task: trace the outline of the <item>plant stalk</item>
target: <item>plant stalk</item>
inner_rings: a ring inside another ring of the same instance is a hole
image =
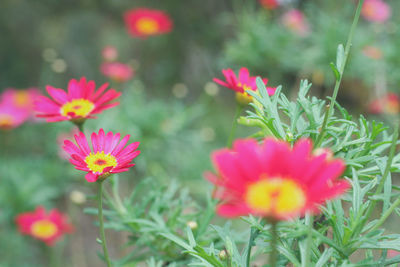
[[[238,123],[238,119],[240,115],[243,110],[244,107],[238,103],[236,107],[236,109],[233,122],[232,125],[228,140],[227,145],[227,146],[229,149],[232,145],[233,140],[235,136],[236,130]]]
[[[103,208],[102,204],[103,186],[103,181],[99,181],[98,200],[98,209],[99,225],[101,242],[103,250],[104,256],[104,258],[108,267],[110,267],[112,266],[109,258],[105,235],[104,230]]]
[[[365,0],[359,0],[355,15],[348,37],[344,53],[344,58],[339,70],[339,77],[340,78],[336,79],[335,85],[330,103],[328,112],[325,115],[324,121],[319,135],[316,142],[316,147],[320,146],[324,136],[326,128],[330,118],[333,114],[334,105],[336,100],[341,83],[344,71],[347,61],[352,44],[352,42],[355,32],[356,26],[357,26],[363,4]]]
[[[302,264],[303,267],[306,267],[311,266],[310,258],[311,254],[312,236],[313,225],[314,219],[312,215],[311,214],[307,214],[306,216],[307,230],[307,238],[306,245],[305,258],[303,263]]]
[[[248,244],[246,260],[246,267],[250,267],[251,252],[254,242],[255,238],[256,239],[260,232],[260,230],[254,227],[252,227],[251,230]]]
[[[272,235],[271,244],[271,248],[270,259],[269,259],[271,267],[277,267],[278,251],[277,247],[278,237],[277,226],[277,222],[272,222],[271,227],[271,237]]]

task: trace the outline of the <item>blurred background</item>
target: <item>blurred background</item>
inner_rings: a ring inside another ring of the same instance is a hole
[[[331,94],[335,78],[329,64],[335,61],[337,45],[346,41],[357,2],[349,0],[326,1],[316,0],[218,0],[189,1],[59,0],[1,0],[0,5],[0,90],[36,88],[45,94],[45,85],[66,89],[69,79],[85,77],[96,82],[97,87],[108,81],[114,89],[122,92],[121,105],[100,114],[96,120],[88,120],[85,126],[87,132],[96,131],[101,127],[108,131],[131,134],[134,141],[140,141],[142,154],[134,161],[138,164],[129,172],[120,175],[124,195],[146,176],[166,185],[173,179],[187,188],[200,203],[211,187],[204,182],[203,172],[212,168],[208,155],[215,149],[225,146],[232,123],[235,105],[233,92],[211,82],[214,77],[223,78],[221,70],[231,68],[237,72],[240,67],[247,67],[251,74],[269,78],[268,86],[283,85],[283,92],[289,96],[296,94],[301,79],[309,79],[313,84],[311,95],[322,97]],[[58,209],[68,214],[76,232],[56,246],[56,257],[64,259],[60,266],[98,266],[96,237],[98,228],[94,226],[95,216],[83,212],[83,207],[95,207],[92,197],[96,189],[84,180],[84,173],[73,169],[59,148],[63,140],[72,136],[73,125],[69,122],[47,123],[39,119],[30,119],[18,127],[11,129],[0,129],[0,266],[50,266],[45,245],[39,246],[37,241],[19,234],[14,223],[15,215],[32,210],[38,205]],[[364,9],[357,31],[338,100],[354,114],[362,113],[379,120],[387,120],[387,115],[399,113],[400,55],[399,0],[376,1],[384,4]],[[173,22],[172,32],[147,38],[136,38],[128,33],[123,17],[125,12],[140,7],[159,9],[168,14]],[[107,60],[107,51],[113,55],[112,60],[128,65],[133,73],[126,79],[119,79],[103,73],[100,68]],[[109,232],[112,257],[117,258],[126,255],[119,249],[127,240],[126,235]],[[253,132],[239,127],[238,136],[248,136]]]

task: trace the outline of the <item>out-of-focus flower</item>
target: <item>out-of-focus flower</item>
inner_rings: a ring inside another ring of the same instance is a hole
[[[275,9],[279,7],[279,3],[278,0],[259,0],[260,4],[265,8],[271,10]]]
[[[86,202],[86,195],[82,192],[77,190],[73,190],[70,194],[70,198],[72,202],[78,205],[82,204]]]
[[[290,30],[298,35],[303,37],[308,35],[310,31],[309,25],[304,15],[301,11],[296,9],[292,9],[287,12],[283,15],[281,20],[283,25]]]
[[[365,0],[364,4],[363,5],[361,13],[364,18],[369,21],[382,23],[386,21],[390,18],[391,14],[391,9],[389,5],[385,2],[381,0]]]
[[[49,246],[53,245],[57,241],[61,239],[64,234],[72,232],[73,228],[67,221],[67,217],[55,209],[52,210],[47,214],[45,209],[41,206],[39,206],[32,212],[22,213],[16,217],[16,222],[18,226],[19,231],[23,234],[30,235],[39,240],[43,241]]]
[[[63,149],[64,141],[64,140],[73,138],[75,134],[79,134],[79,130],[77,128],[73,128],[70,132],[65,133],[61,133],[57,136],[56,140],[58,147],[58,156],[63,160],[68,160],[69,158],[69,154]]]
[[[236,92],[236,98],[239,103],[245,105],[251,102],[252,98],[246,91],[250,90],[253,91],[257,91],[256,77],[250,76],[248,69],[243,67],[239,72],[238,78],[232,69],[221,70],[225,77],[225,81],[219,80],[221,79],[214,78],[213,81],[218,84],[228,88]],[[276,88],[267,87],[268,94],[272,96],[275,92]],[[266,86],[269,79],[264,78],[263,81]]]
[[[398,95],[394,93],[390,92],[391,93],[388,93],[382,97],[374,100],[369,104],[368,109],[370,113],[377,114],[398,114],[400,111],[400,99]]]
[[[103,75],[104,75],[117,82],[125,82],[131,79],[134,73],[134,72],[131,66],[118,62],[106,62],[101,65],[100,69]]]
[[[120,104],[117,102],[111,102],[117,98],[122,94],[111,89],[105,92],[108,86],[108,83],[102,85],[97,91],[95,90],[96,86],[94,81],[90,81],[86,82],[85,76],[78,81],[74,79],[70,80],[68,87],[68,92],[51,86],[46,87],[48,93],[52,99],[44,96],[39,96],[35,102],[35,110],[39,113],[35,116],[46,118],[47,122],[54,122],[68,120],[75,122],[81,122],[89,118],[95,118],[93,115]]]
[[[69,140],[64,140],[64,149],[70,156],[70,162],[74,165],[76,169],[88,172],[85,177],[88,182],[94,182],[99,179],[103,180],[113,173],[118,173],[128,171],[130,167],[136,165],[130,163],[134,158],[140,154],[140,151],[136,150],[139,145],[139,142],[135,142],[125,147],[130,137],[130,135],[125,136],[120,143],[120,134],[118,133],[114,135],[112,132],[108,132],[105,136],[104,130],[100,129],[98,134],[92,132],[91,140],[93,151],[90,148],[85,135],[81,132],[74,136],[77,146]]]
[[[34,103],[35,99],[40,95],[39,90],[35,88],[28,88],[30,89],[23,90],[7,89],[2,93],[0,101],[4,103],[8,103],[16,107],[16,108],[20,108],[28,111],[31,112],[33,111]]]
[[[274,220],[284,220],[303,215],[307,212],[318,213],[318,207],[326,201],[338,196],[348,189],[350,185],[346,180],[338,179],[346,168],[343,160],[328,158],[328,153],[313,154],[311,141],[307,139],[299,140],[292,149],[289,144],[285,142],[267,138],[261,146],[254,139],[238,140],[234,142],[233,149],[222,149],[213,153],[212,158],[218,174],[206,173],[206,178],[217,186],[215,197],[223,201],[217,208],[217,214],[226,217],[234,217],[252,214]]]
[[[24,109],[20,108],[18,108],[11,103],[9,102],[4,102],[0,103],[0,129],[7,130],[15,128],[19,126],[29,119],[30,116],[30,112]]]
[[[102,51],[102,55],[104,60],[109,61],[115,61],[118,57],[118,53],[117,49],[113,46],[109,45],[109,46],[104,47]]]
[[[125,23],[129,33],[134,37],[145,38],[149,36],[156,35],[164,34],[169,32],[172,30],[173,24],[169,16],[164,12],[160,10],[151,9],[143,8],[138,8],[136,9],[130,10],[125,13],[124,16]]]
[[[400,255],[400,252],[395,250],[388,250],[387,252],[387,256],[388,258],[392,258],[396,256]]]
[[[368,57],[372,59],[378,60],[382,58],[383,54],[382,50],[377,47],[373,46],[365,46],[362,50],[363,54]]]

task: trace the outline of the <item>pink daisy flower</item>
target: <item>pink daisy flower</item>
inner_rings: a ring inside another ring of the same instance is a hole
[[[275,9],[279,7],[279,3],[278,0],[259,0],[260,4],[265,8],[271,10]]]
[[[168,33],[172,30],[173,24],[168,14],[160,10],[144,8],[138,8],[127,11],[124,15],[125,23],[129,33],[134,37],[145,38],[150,36],[163,34]]]
[[[120,104],[117,102],[111,102],[117,98],[122,94],[112,89],[106,90],[108,86],[108,83],[104,84],[96,90],[96,86],[94,81],[90,81],[86,82],[85,76],[78,81],[74,79],[70,80],[68,87],[68,92],[51,86],[46,87],[48,94],[52,97],[50,98],[40,95],[35,103],[35,110],[39,113],[35,116],[46,118],[47,122],[54,122],[68,120],[75,122],[82,122],[88,118],[95,118],[93,115]]]
[[[100,69],[103,75],[117,82],[125,82],[129,80],[133,77],[134,72],[131,66],[118,62],[106,62],[101,65]]]
[[[103,129],[100,129],[98,134],[92,132],[91,141],[93,150],[91,150],[88,143],[85,135],[81,132],[74,136],[77,146],[69,140],[65,140],[63,149],[70,155],[70,162],[74,165],[76,169],[88,172],[85,177],[88,182],[94,182],[99,179],[103,180],[113,173],[118,173],[128,171],[130,167],[135,165],[130,162],[141,153],[137,149],[139,145],[139,142],[135,142],[125,147],[130,137],[130,135],[125,136],[120,142],[120,134],[118,133],[114,135],[111,131],[105,134]]]
[[[361,13],[364,18],[369,21],[382,23],[386,21],[390,18],[391,14],[391,9],[389,5],[383,1],[381,0],[365,0],[364,4],[363,5]]]
[[[4,102],[0,103],[0,129],[7,130],[15,128],[19,126],[29,119],[30,115],[30,113],[28,110],[16,107],[12,102]]]
[[[23,234],[30,235],[37,239],[42,241],[46,243],[47,245],[52,246],[54,243],[62,238],[64,234],[69,233],[73,231],[72,225],[68,223],[67,217],[54,208],[48,214],[42,206],[38,206],[35,211],[31,212],[22,213],[16,217],[16,223],[18,226],[19,231]]]
[[[40,94],[38,89],[36,88],[31,88],[24,90],[17,90],[13,89],[9,88],[11,89],[7,89],[2,93],[1,97],[1,101],[4,102],[10,103],[17,108],[24,109],[30,112],[33,112],[34,102],[36,99]]]
[[[297,34],[298,35],[303,37],[308,35],[310,31],[309,25],[304,15],[301,11],[296,9],[292,9],[287,12],[283,15],[281,20],[283,25],[291,31]]]
[[[252,214],[274,220],[284,220],[303,215],[307,212],[317,213],[319,205],[330,199],[335,198],[349,188],[349,183],[345,180],[338,179],[346,168],[343,161],[339,159],[333,159],[327,149],[322,150],[318,153],[311,153],[312,147],[311,140],[303,139],[297,142],[292,149],[287,142],[267,138],[261,146],[254,139],[238,140],[234,142],[233,149],[222,149],[213,153],[212,158],[218,174],[207,173],[205,177],[217,186],[216,197],[222,201],[217,208],[217,214],[226,217],[234,217]]]
[[[398,114],[400,111],[400,99],[398,95],[392,92],[390,92],[380,98],[375,99],[369,104],[368,108],[370,113],[377,114]]]
[[[250,76],[248,69],[243,67],[239,70],[239,74],[237,77],[232,69],[225,69],[221,71],[225,77],[225,81],[219,80],[221,79],[214,78],[213,81],[218,84],[228,88],[236,92],[236,97],[237,101],[241,104],[246,105],[252,101],[252,97],[245,91],[257,91],[256,77]],[[274,95],[276,88],[267,87],[267,91],[269,95]],[[264,78],[263,81],[266,86],[269,79]]]

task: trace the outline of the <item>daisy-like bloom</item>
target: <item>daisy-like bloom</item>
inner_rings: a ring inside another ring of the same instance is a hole
[[[117,102],[111,102],[117,98],[122,94],[112,89],[106,90],[108,86],[108,83],[104,84],[96,90],[96,86],[94,81],[88,81],[87,83],[85,76],[78,81],[74,79],[70,80],[68,87],[68,92],[51,86],[46,87],[48,93],[52,99],[44,96],[39,96],[35,102],[35,110],[39,113],[35,116],[46,118],[47,122],[55,122],[59,121],[70,120],[76,123],[81,123],[88,118],[95,118],[93,115],[120,104]]]
[[[103,180],[113,173],[118,173],[128,171],[130,167],[135,166],[130,162],[141,153],[137,149],[139,145],[139,142],[135,142],[125,147],[130,137],[130,135],[125,136],[120,142],[120,134],[118,133],[114,135],[111,131],[105,134],[103,129],[100,129],[98,134],[92,132],[91,141],[93,150],[91,150],[88,143],[85,135],[81,132],[74,136],[77,146],[69,140],[65,140],[63,148],[70,156],[70,162],[74,165],[76,169],[88,172],[85,177],[88,182],[96,182],[98,179]]]
[[[104,47],[102,51],[102,55],[104,60],[109,61],[114,61],[116,60],[118,56],[118,52],[116,48],[113,46],[109,46],[111,45]]]
[[[129,33],[134,37],[145,38],[149,36],[164,34],[169,32],[172,30],[173,24],[169,16],[164,12],[160,10],[151,9],[145,8],[137,8],[125,12],[124,17],[125,23]]]
[[[296,9],[292,9],[283,15],[281,20],[283,25],[291,31],[302,37],[304,37],[308,35],[310,31],[309,25],[304,15],[301,11]]]
[[[259,0],[260,4],[265,8],[269,10],[271,10],[275,9],[279,7],[279,3],[278,0]]]
[[[303,215],[307,212],[318,213],[318,207],[326,201],[339,195],[349,188],[349,183],[345,180],[339,178],[346,167],[342,160],[333,158],[327,149],[321,150],[317,153],[312,153],[312,145],[310,140],[304,139],[298,141],[292,149],[289,144],[268,137],[261,146],[253,139],[238,140],[234,142],[233,149],[222,149],[213,153],[212,158],[218,174],[207,173],[205,177],[217,186],[215,197],[222,201],[217,208],[217,213],[222,216],[227,217],[245,216],[250,214],[263,217],[273,221],[284,220]]]
[[[370,113],[377,114],[398,114],[400,111],[400,99],[398,95],[394,93],[390,92],[391,93],[388,93],[382,97],[374,100],[369,104],[368,108]]]
[[[236,92],[236,99],[241,105],[246,105],[252,101],[252,97],[245,91],[257,91],[256,77],[250,76],[248,69],[243,67],[239,70],[239,74],[237,77],[232,69],[221,70],[225,77],[225,81],[219,80],[221,79],[214,78],[213,81],[218,84],[228,88]],[[267,87],[267,91],[269,95],[274,95],[276,88]],[[263,81],[266,86],[269,79],[264,78]]]
[[[5,102],[10,103],[17,108],[24,109],[32,113],[34,105],[34,102],[39,95],[39,90],[35,88],[28,88],[30,89],[23,90],[7,89],[2,93],[1,98],[1,102]]]
[[[43,206],[39,206],[32,212],[22,213],[16,217],[16,222],[18,226],[19,231],[23,234],[30,235],[35,238],[44,242],[50,246],[62,238],[64,234],[73,232],[73,228],[71,224],[69,224],[66,216],[55,209],[52,209],[48,214]]]
[[[101,65],[100,69],[103,75],[117,82],[125,82],[129,80],[133,77],[134,73],[133,68],[129,65],[118,62],[106,62]]]
[[[28,110],[16,107],[13,103],[14,102],[1,102],[0,105],[0,129],[7,130],[9,130],[15,128],[19,126],[29,119],[31,113]]]
[[[390,18],[391,14],[391,9],[389,5],[383,1],[381,0],[365,0],[364,4],[363,5],[361,13],[364,18],[369,21],[382,23],[386,21]]]

